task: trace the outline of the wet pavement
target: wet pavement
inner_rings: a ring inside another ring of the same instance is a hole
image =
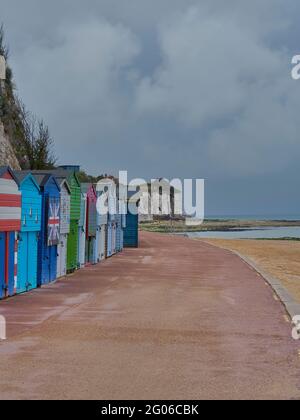
[[[92,266],[54,284],[35,291],[0,302],[0,314],[6,316],[8,323],[8,340],[0,343],[0,398],[45,399],[272,399],[300,399],[300,343],[291,339],[291,325],[281,304],[263,278],[238,257],[225,250],[186,238],[148,233],[141,233],[141,248],[128,250],[96,266]]]

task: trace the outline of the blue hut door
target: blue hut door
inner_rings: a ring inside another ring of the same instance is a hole
[[[37,262],[38,245],[38,241],[37,232],[29,232],[28,235],[28,277],[27,288],[28,290],[35,289],[37,286],[37,267],[36,260]]]
[[[37,239],[37,232],[22,232],[19,234],[18,253],[18,288],[17,292],[22,293],[37,287],[37,254],[38,250]]]
[[[57,277],[57,255],[58,257],[57,250],[57,246],[53,246],[49,247],[49,279],[51,282],[55,280]]]

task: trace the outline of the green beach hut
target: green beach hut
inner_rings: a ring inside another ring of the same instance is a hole
[[[67,241],[67,272],[70,273],[74,272],[79,267],[78,248],[78,233],[80,216],[81,198],[81,190],[80,183],[77,177],[77,173],[79,172],[79,166],[60,166],[59,168],[51,171],[48,171],[56,177],[65,178],[70,188],[71,195],[70,200],[70,230]]]

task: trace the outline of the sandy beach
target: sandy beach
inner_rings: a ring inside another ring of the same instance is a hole
[[[286,288],[292,295],[297,302],[300,303],[300,241],[272,240],[240,240],[236,239],[232,240],[228,239],[204,239],[205,242],[227,249],[238,252],[254,261],[262,270],[279,279]]]

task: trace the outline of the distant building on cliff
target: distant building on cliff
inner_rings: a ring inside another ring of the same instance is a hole
[[[139,191],[141,196],[140,195],[139,212],[139,222],[150,222],[154,220],[168,220],[179,216],[175,214],[175,204],[176,194],[180,192],[172,186],[169,180],[162,178],[158,179],[154,180],[153,179],[151,183],[140,185]]]

